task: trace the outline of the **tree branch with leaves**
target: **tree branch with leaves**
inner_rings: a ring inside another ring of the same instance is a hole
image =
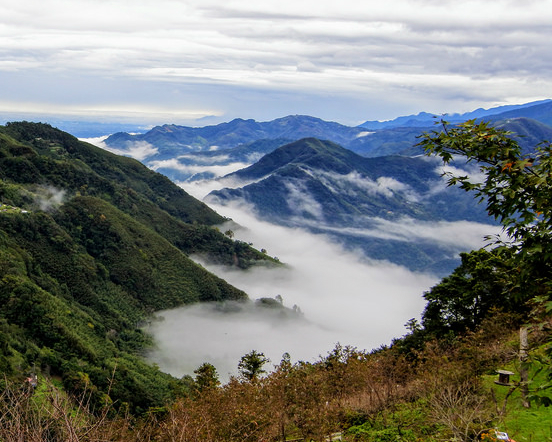
[[[508,243],[498,238],[494,244],[513,250],[518,273],[517,290],[526,293],[530,291],[533,296],[547,294],[550,290],[550,277],[552,269],[552,148],[550,142],[543,142],[531,152],[524,153],[510,132],[493,127],[489,123],[472,120],[453,126],[441,120],[441,129],[424,134],[418,144],[425,149],[426,154],[439,156],[446,165],[463,159],[469,163],[476,162],[484,176],[483,181],[474,176],[445,172],[449,185],[457,185],[467,191],[473,192],[480,201],[485,203],[489,214],[500,222],[509,238]]]

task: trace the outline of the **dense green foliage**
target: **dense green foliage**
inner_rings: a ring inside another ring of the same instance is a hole
[[[252,350],[251,352],[243,356],[238,364],[238,368],[241,376],[245,379],[249,381],[254,381],[258,379],[262,374],[266,372],[263,367],[266,363],[270,362],[268,358],[261,352],[257,352],[256,350]]]
[[[442,121],[442,130],[426,134],[420,143],[429,155],[438,155],[445,163],[449,163],[457,157],[477,163],[483,175],[483,179],[467,175],[456,175],[448,173],[450,185],[458,185],[463,189],[472,193],[485,203],[489,214],[501,222],[508,239],[497,238],[494,243],[496,256],[502,259],[509,268],[508,274],[501,270],[502,264],[491,266],[490,273],[502,273],[507,278],[502,278],[503,289],[497,293],[506,309],[511,309],[512,301],[521,305],[529,299],[537,316],[532,321],[540,321],[539,328],[549,331],[552,299],[552,146],[550,142],[543,141],[531,151],[524,151],[510,133],[484,122],[478,123],[472,120],[452,127]],[[546,371],[549,383],[541,389],[546,390],[552,387],[552,344],[545,351],[544,365],[540,360],[541,368]],[[548,391],[534,396],[546,405],[552,405],[552,400]]]
[[[423,296],[428,300],[421,322],[409,321],[410,332],[387,347],[367,352],[339,345],[317,361],[292,363],[287,353],[273,371],[261,377],[266,358],[256,350],[244,356],[238,366],[242,375],[220,387],[215,367],[205,363],[195,371],[196,377],[177,380],[144,363],[138,354],[149,342],[138,326],[154,310],[187,302],[242,298],[246,295],[192,263],[182,251],[188,247],[216,255],[218,248],[242,265],[258,258],[246,245],[216,240],[224,235],[199,222],[191,226],[157,206],[154,197],[147,197],[133,187],[143,184],[101,178],[99,172],[91,173],[85,160],[68,159],[59,141],[45,143],[57,152],[41,153],[44,136],[35,136],[41,125],[28,127],[33,135],[17,142],[13,126],[0,133],[0,193],[3,203],[0,219],[0,367],[12,380],[3,382],[0,398],[0,440],[17,434],[26,440],[211,441],[252,441],[298,439],[325,441],[337,433],[346,441],[474,441],[494,426],[508,431],[517,441],[549,436],[549,412],[523,410],[518,392],[525,384],[541,403],[549,403],[550,363],[550,205],[550,149],[546,145],[529,158],[503,133],[484,125],[469,124],[428,135],[423,144],[446,160],[459,153],[483,164],[484,182],[453,176],[450,181],[483,197],[491,214],[504,224],[515,241],[497,244],[498,248],[462,254],[462,265]],[[516,373],[510,386],[498,386],[493,382],[497,367],[519,371],[517,327],[530,320],[528,299],[541,315],[539,327],[530,328],[531,383],[524,384]],[[61,380],[66,391],[79,393],[80,402],[70,402],[56,388],[40,386],[34,393],[22,378],[35,370]],[[184,233],[196,228],[206,232],[199,246]],[[137,421],[124,413],[124,403],[133,411],[150,411]],[[90,177],[90,186],[83,188],[82,177]]]
[[[492,311],[498,309],[510,313],[527,314],[528,310],[525,303],[529,298],[521,299],[514,296],[510,289],[511,282],[512,262],[504,258],[505,252],[500,254],[495,251],[480,250],[461,254],[462,264],[454,270],[452,274],[442,279],[440,283],[423,295],[427,301],[423,317],[422,325],[425,331],[435,337],[444,336],[450,333],[454,335],[475,329]]]
[[[215,367],[209,363],[204,363],[193,372],[196,374],[195,383],[196,390],[200,393],[206,390],[214,388],[219,386],[220,384],[217,371]]]
[[[18,206],[34,209],[46,209],[57,203],[56,197],[63,193],[66,199],[80,195],[92,196],[103,199],[164,237],[186,253],[204,254],[207,258],[217,262],[232,265],[236,263],[244,268],[268,257],[239,242],[234,242],[210,226],[227,221],[203,203],[190,196],[164,176],[150,170],[136,160],[112,154],[75,138],[48,125],[22,122],[8,124],[0,130],[0,198],[3,203]]]
[[[211,274],[188,258],[187,253],[200,253],[217,262],[246,267],[267,257],[243,243],[233,241],[209,225],[226,221],[202,203],[195,200],[165,178],[133,160],[108,153],[47,125],[28,123],[11,123],[0,129],[0,306],[0,367],[7,376],[22,379],[33,371],[61,377],[67,391],[90,391],[95,405],[106,401],[107,395],[120,406],[125,403],[131,410],[144,411],[153,406],[160,406],[188,389],[187,383],[176,380],[144,362],[140,353],[152,342],[140,329],[151,312],[193,302],[246,299],[246,294]]]

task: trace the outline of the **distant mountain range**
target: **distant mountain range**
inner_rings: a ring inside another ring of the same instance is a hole
[[[493,119],[498,115],[511,113],[517,117],[521,116],[536,119],[540,121],[538,117],[532,116],[540,112],[531,112],[525,113],[523,109],[537,106],[541,109],[540,105],[549,105],[543,108],[548,109],[552,104],[552,100],[541,100],[523,104],[501,106],[489,109],[484,109],[480,108],[473,111],[461,114],[456,113],[452,114],[437,115],[425,112],[421,112],[416,115],[402,116],[392,120],[386,121],[366,121],[359,126],[371,130],[377,130],[401,127],[427,127],[432,125],[435,121],[436,117],[441,118],[449,122],[454,123],[465,121],[472,119]],[[549,114],[547,109],[544,123],[551,125],[552,121]],[[510,118],[506,115],[501,115],[499,119]]]
[[[394,120],[385,127],[375,130],[369,130],[364,127],[350,127],[308,116],[297,115],[260,123],[253,120],[236,119],[228,123],[198,128],[172,125],[158,126],[143,134],[115,133],[105,140],[106,147],[120,154],[137,157],[150,167],[177,181],[210,177],[215,175],[199,173],[191,166],[204,164],[224,166],[233,163],[250,164],[276,148],[303,138],[311,137],[334,142],[365,157],[374,157],[388,155],[418,155],[423,152],[415,146],[421,133],[435,129],[436,118],[426,113],[422,113],[423,118],[401,117]],[[454,114],[454,122],[483,116],[495,124],[519,134],[519,143],[528,149],[542,139],[552,139],[552,99],[515,106],[504,106],[487,110],[478,110],[460,115]],[[416,126],[409,125],[416,120]]]
[[[132,135],[125,133],[117,133],[109,137],[105,142],[109,147],[124,148],[132,143],[141,142],[146,142],[158,148],[161,154],[164,154],[166,149],[173,149],[172,153],[180,153],[192,151],[232,148],[261,139],[287,139],[294,140],[309,137],[328,139],[344,145],[363,133],[364,129],[346,126],[333,122],[329,122],[310,116],[295,115],[282,118],[267,122],[258,122],[254,120],[235,119],[227,123],[203,127],[190,127],[174,125],[165,125],[156,127],[144,134]]]

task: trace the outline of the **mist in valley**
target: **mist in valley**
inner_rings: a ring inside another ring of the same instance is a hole
[[[220,213],[232,219],[231,225],[221,226],[221,230],[231,228],[236,239],[251,243],[258,249],[265,249],[269,255],[277,257],[283,265],[277,268],[259,267],[244,271],[221,266],[210,265],[195,257],[204,267],[246,292],[252,299],[281,297],[285,307],[299,309],[303,315],[286,314],[282,309],[260,309],[252,303],[234,308],[221,308],[216,305],[197,305],[161,312],[149,327],[157,346],[148,356],[162,369],[176,376],[190,374],[204,362],[212,363],[223,380],[237,374],[237,366],[241,357],[253,350],[264,352],[274,366],[279,363],[283,354],[288,351],[293,361],[313,362],[333,349],[337,343],[368,351],[391,343],[393,339],[408,333],[404,325],[412,318],[420,318],[425,304],[423,293],[440,280],[435,275],[413,272],[403,267],[386,262],[371,260],[359,253],[347,251],[324,235],[310,233],[304,230],[283,227],[258,220],[249,207],[234,205],[214,208]],[[459,241],[465,241],[465,250],[484,245],[482,233],[491,226],[463,223],[441,223],[430,226],[418,225],[418,236],[425,228],[427,236],[449,241],[452,233]],[[398,227],[381,224],[382,234],[386,227],[390,234],[395,234]]]

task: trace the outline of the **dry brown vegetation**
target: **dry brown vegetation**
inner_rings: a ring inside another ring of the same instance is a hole
[[[444,348],[440,343],[428,343],[425,350],[409,359],[392,347],[367,353],[339,345],[326,356],[315,363],[291,363],[286,357],[267,377],[251,380],[233,378],[225,385],[202,389],[192,396],[179,399],[160,410],[153,410],[139,418],[131,417],[108,402],[100,409],[92,409],[84,394],[73,398],[46,380],[34,391],[29,385],[6,382],[0,398],[0,440],[8,442],[15,441],[157,441],[161,442],[238,441],[273,441],[295,439],[322,441],[356,423],[384,420],[387,426],[399,426],[398,431],[414,430],[416,422],[409,418],[391,419],[392,414],[403,404],[408,404],[418,411],[438,435],[469,441],[495,417],[490,396],[481,388],[479,377],[482,373],[493,370],[516,356],[515,335],[510,332],[505,317],[498,321],[490,320],[478,331]]]

